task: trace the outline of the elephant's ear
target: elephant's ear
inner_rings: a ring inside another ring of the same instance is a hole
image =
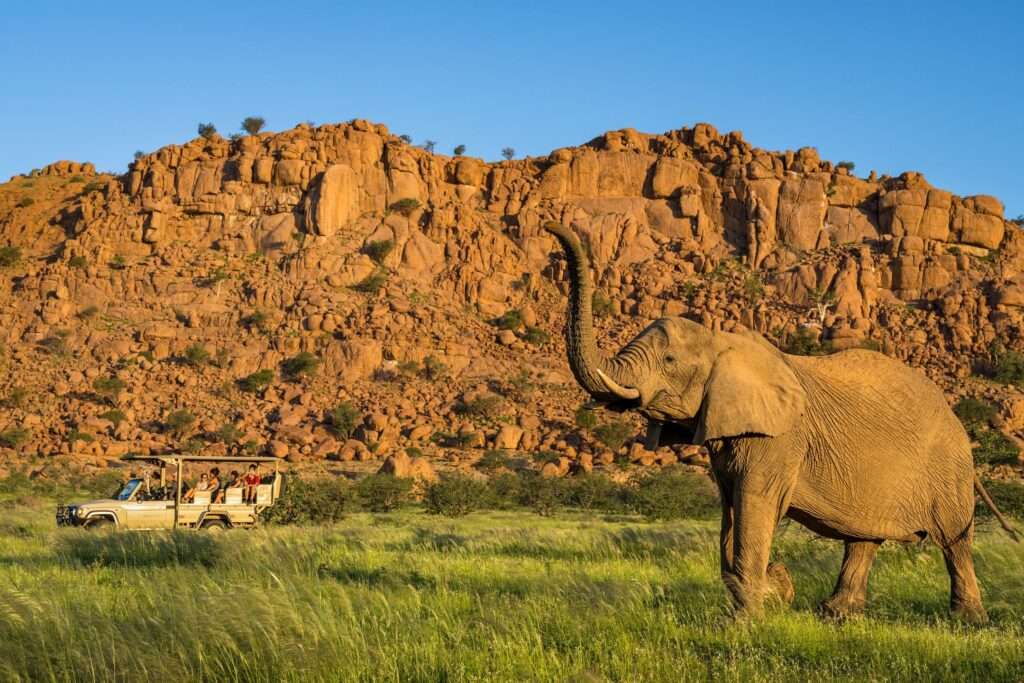
[[[707,440],[739,436],[747,434],[777,436],[790,430],[806,410],[806,394],[798,379],[781,354],[767,343],[737,336],[736,343],[717,357],[705,386],[701,408],[698,416],[695,443],[703,443]]]

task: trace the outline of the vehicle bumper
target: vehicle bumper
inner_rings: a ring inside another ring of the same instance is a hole
[[[75,508],[71,506],[59,505],[58,504],[56,512],[56,523],[58,527],[79,526],[82,520],[77,517],[75,513]]]

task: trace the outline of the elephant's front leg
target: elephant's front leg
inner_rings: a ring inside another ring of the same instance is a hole
[[[772,540],[786,497],[785,492],[741,482],[737,486],[733,496],[732,543],[732,567],[728,575],[723,577],[733,596],[737,609],[741,614],[756,615],[762,612],[765,600],[772,595],[787,603],[793,599],[793,587],[787,570],[780,564],[769,565]]]

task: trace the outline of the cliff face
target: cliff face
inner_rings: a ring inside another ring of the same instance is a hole
[[[588,242],[608,315],[599,322],[605,342],[613,347],[661,315],[686,315],[714,328],[754,328],[784,346],[798,336],[840,348],[869,344],[925,369],[953,395],[982,392],[999,401],[1008,430],[1024,428],[1024,403],[1012,390],[970,385],[971,368],[996,342],[1019,347],[1024,323],[1024,235],[992,196],[958,197],[930,186],[920,174],[865,179],[819,158],[814,148],[782,153],[754,149],[736,132],[723,136],[706,123],[655,136],[624,129],[542,157],[488,164],[470,157],[443,157],[406,144],[381,125],[359,121],[228,140],[201,138],[138,158],[124,177],[97,175],[91,165],[60,162],[0,187],[0,242],[22,250],[0,284],[0,326],[8,371],[0,390],[25,389],[30,395],[0,412],[0,429],[23,426],[32,436],[7,455],[64,453],[97,462],[125,451],[168,447],[174,439],[157,425],[169,411],[184,407],[197,414],[196,435],[235,423],[248,440],[293,460],[373,459],[409,444],[459,463],[473,453],[431,444],[434,433],[471,433],[461,443],[559,451],[567,460],[607,453],[570,424],[580,399],[562,360],[564,265],[540,224],[551,219],[574,225]],[[323,359],[316,378],[278,383],[256,394],[238,392],[232,381],[260,369],[271,369],[302,350]],[[323,425],[323,410],[347,398],[367,415],[354,440],[343,441]],[[95,416],[108,410],[90,389],[95,378],[117,375],[127,384],[117,402],[127,418],[116,425]],[[499,394],[493,414],[478,416],[465,408],[492,391]],[[515,308],[523,321],[500,333],[489,321]],[[176,362],[198,345],[214,356],[215,364]],[[445,366],[443,381],[421,368],[426,357]],[[86,432],[93,442],[66,438]]]

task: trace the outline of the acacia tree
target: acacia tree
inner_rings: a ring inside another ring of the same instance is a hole
[[[455,147],[453,151],[455,156],[460,156],[464,154],[466,150],[466,146],[464,144],[460,144]]]
[[[265,125],[265,120],[261,117],[247,117],[242,121],[241,126],[242,130],[243,130],[250,135],[256,135],[262,130]]]
[[[511,160],[515,157],[515,152],[514,148],[507,147],[502,149],[501,154],[506,160]]]
[[[200,136],[206,139],[210,139],[217,134],[217,130],[214,124],[210,123],[199,123],[197,127],[197,131]]]
[[[437,142],[429,139],[424,141],[423,146],[424,149],[432,154],[434,152]]]

